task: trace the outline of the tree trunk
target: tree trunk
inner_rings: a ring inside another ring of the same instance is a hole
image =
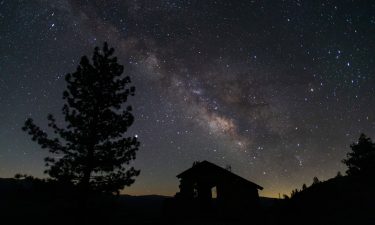
[[[93,148],[89,148],[88,151],[86,161],[86,167],[84,173],[84,175],[82,181],[82,191],[86,193],[84,193],[82,194],[88,195],[91,190],[90,186],[90,182],[92,170],[92,166],[93,152]]]

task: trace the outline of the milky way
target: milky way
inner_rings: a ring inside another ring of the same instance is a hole
[[[231,165],[232,171],[265,187],[261,195],[274,196],[312,182],[312,177],[327,179],[346,169],[341,161],[349,150],[349,144],[357,139],[362,132],[375,137],[374,97],[375,73],[375,3],[368,1],[220,1],[167,0],[151,1],[134,0],[112,1],[45,0],[15,1],[0,1],[0,101],[2,108],[0,112],[0,176],[9,177],[19,172],[43,177],[43,159],[47,154],[34,143],[20,129],[26,118],[32,116],[41,126],[46,126],[46,116],[49,112],[59,115],[62,104],[61,94],[65,87],[64,74],[74,71],[82,55],[91,55],[94,47],[106,41],[113,47],[137,89],[136,97],[132,99],[136,121],[130,132],[139,136],[142,145],[134,165],[142,170],[137,182],[123,193],[134,194],[158,194],[173,195],[178,189],[177,174],[190,166],[195,161],[208,160],[221,166]]]

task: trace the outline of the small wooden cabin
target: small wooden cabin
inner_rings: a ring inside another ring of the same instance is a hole
[[[179,199],[180,204],[185,202],[186,204],[198,209],[201,211],[220,211],[220,213],[237,214],[247,214],[251,211],[259,207],[259,197],[258,190],[262,190],[262,187],[235,174],[230,171],[207,161],[203,161],[194,164],[192,167],[176,176],[180,179],[180,192],[176,193],[176,198]]]

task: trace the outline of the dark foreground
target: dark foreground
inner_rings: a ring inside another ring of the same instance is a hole
[[[338,177],[315,184],[296,193],[289,199],[279,199],[261,198],[259,210],[249,211],[246,215],[238,216],[223,215],[226,213],[212,213],[205,216],[197,216],[193,208],[178,215],[171,213],[165,203],[172,201],[170,197],[152,195],[148,196],[102,196],[96,195],[83,203],[81,195],[68,188],[55,184],[47,184],[39,180],[27,179],[18,180],[14,179],[0,179],[0,208],[1,224],[109,224],[132,224],[136,225],[149,224],[281,224],[375,224],[375,183],[358,178],[346,177]]]

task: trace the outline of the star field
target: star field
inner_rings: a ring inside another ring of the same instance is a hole
[[[21,127],[26,118],[32,116],[41,127],[46,127],[46,115],[53,112],[61,122],[62,92],[65,87],[64,74],[74,71],[82,55],[91,55],[94,47],[106,41],[113,47],[137,89],[135,98],[131,99],[136,121],[128,133],[139,136],[141,148],[134,163],[142,172],[134,185],[123,191],[130,194],[156,194],[173,195],[178,189],[176,175],[192,165],[193,161],[208,160],[221,166],[231,165],[232,171],[265,187],[261,195],[274,196],[311,183],[314,176],[324,181],[346,168],[341,162],[349,150],[349,144],[356,140],[361,132],[375,138],[375,41],[375,3],[371,1],[234,1],[162,0],[156,1],[122,0],[110,1],[30,0],[0,1],[0,177],[10,177],[17,173],[27,173],[42,177],[45,153],[22,132]]]

